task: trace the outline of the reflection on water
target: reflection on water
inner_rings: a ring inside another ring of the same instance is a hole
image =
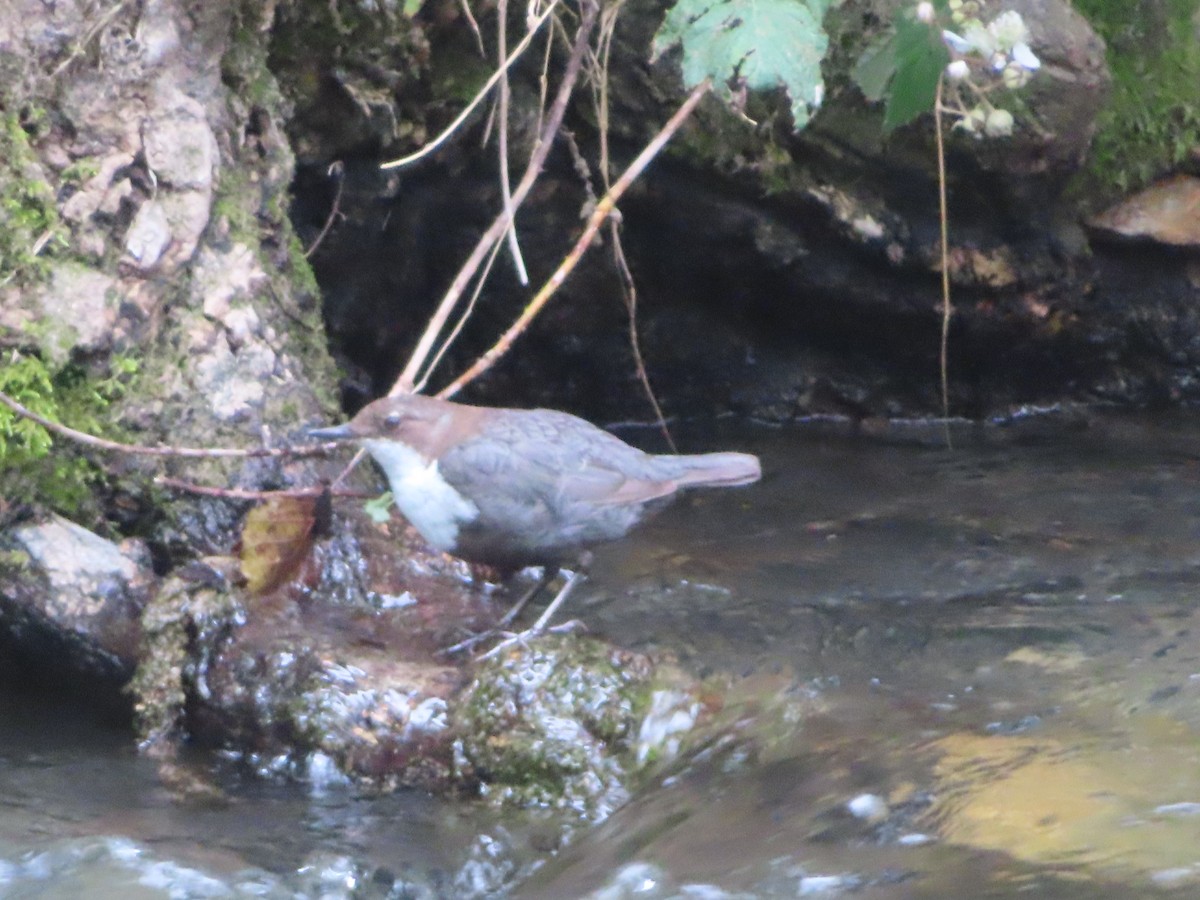
[[[948,452],[933,429],[857,437],[817,428],[761,437],[765,480],[750,489],[696,494],[633,538],[602,551],[594,578],[573,610],[591,629],[627,646],[658,649],[732,686],[712,739],[515,889],[523,897],[852,896],[887,898],[1200,896],[1200,471],[1200,422],[1114,418],[1071,429],[1046,421],[962,431]],[[50,851],[94,857],[91,888],[144,896],[214,896],[195,886],[174,892],[144,879],[151,860],[254,896],[297,895],[361,896],[481,897],[527,870],[537,829],[466,807],[410,795],[376,799],[228,777],[229,803],[216,809],[183,809],[165,796],[150,765],[133,754],[125,734],[80,720],[64,734],[61,709],[41,721],[38,705],[9,701],[0,708],[0,896],[68,896],[81,870],[66,863],[39,881],[29,862]],[[710,436],[689,449],[746,442]],[[131,868],[120,860],[133,854],[148,862]]]

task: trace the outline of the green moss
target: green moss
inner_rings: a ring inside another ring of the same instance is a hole
[[[4,473],[3,495],[12,503],[38,503],[73,518],[94,518],[84,514],[88,509],[98,516],[96,494],[105,482],[105,472],[67,440],[55,440],[44,427],[0,406],[0,468]],[[137,372],[137,362],[127,357],[113,357],[108,372],[98,377],[72,363],[53,371],[39,358],[14,353],[0,369],[0,390],[40,416],[92,434],[112,433],[112,426],[105,414],[111,404],[124,395],[130,378]]]
[[[82,185],[99,173],[99,164],[96,157],[84,157],[66,167],[61,174],[61,178],[64,184]]]
[[[214,560],[210,562],[209,578],[198,582],[177,578],[168,579],[142,614],[142,650],[138,667],[128,689],[134,698],[139,735],[146,746],[168,756],[186,734],[186,705],[190,687],[206,676],[196,668],[215,658],[246,613],[228,578],[235,565],[229,560]]]
[[[1137,188],[1183,162],[1200,141],[1200,6],[1193,0],[1076,0],[1075,7],[1086,16],[1108,45],[1108,62],[1113,75],[1113,92],[1099,122],[1099,129],[1094,141],[1090,168],[1094,176],[1103,184],[1122,192]]]
[[[29,132],[37,129],[36,116],[28,112],[22,117],[11,111],[0,112],[0,286],[15,280],[26,283],[40,281],[46,274],[44,254],[46,249],[62,243],[65,230],[58,216],[53,193],[46,182],[29,142]]]
[[[289,228],[288,239],[288,252],[291,265],[292,285],[297,294],[314,298],[321,297],[321,290],[311,266],[306,256],[306,249],[294,231]]]
[[[211,221],[227,232],[230,241],[243,243],[251,247],[259,246],[259,228],[255,213],[247,199],[258,194],[250,180],[248,170],[237,167],[222,167],[212,204]]]
[[[589,814],[608,807],[625,792],[626,769],[623,761],[646,698],[649,665],[628,664],[599,641],[566,637],[544,637],[530,647],[519,648],[485,664],[461,696],[455,713],[463,761],[484,784],[484,793],[497,802],[518,806],[569,809]],[[468,771],[459,771],[458,776],[467,780]]]

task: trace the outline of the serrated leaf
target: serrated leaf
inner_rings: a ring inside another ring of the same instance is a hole
[[[865,50],[853,71],[853,79],[869,102],[878,102],[885,97],[889,83],[896,72],[896,51],[895,46],[896,36],[894,32],[886,35]]]
[[[250,593],[265,593],[279,587],[293,575],[310,551],[315,499],[311,497],[272,497],[250,510],[243,525],[241,537],[241,565]]]
[[[795,129],[800,130],[807,122],[811,112],[819,105],[823,89],[820,66],[829,42],[821,24],[824,14],[837,0],[679,0],[667,15],[653,42],[653,59],[678,44],[683,48],[682,71],[685,84],[690,88],[711,77],[717,94],[732,103],[731,82],[754,89],[770,89],[782,86],[789,96]]]
[[[884,130],[889,131],[913,120],[920,115],[933,109],[938,81],[950,58],[949,53],[938,33],[927,25],[908,17],[901,17],[897,22],[895,37],[895,74],[891,81],[884,118]]]

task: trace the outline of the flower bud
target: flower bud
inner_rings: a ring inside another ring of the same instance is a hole
[[[960,59],[952,62],[947,65],[945,72],[947,78],[952,81],[959,81],[967,77],[970,73],[970,69],[968,63],[964,60]]]
[[[1009,63],[1003,70],[1001,74],[1003,83],[1008,89],[1015,90],[1025,86],[1032,76],[1030,71],[1015,63]]]
[[[955,127],[974,135],[978,135],[985,123],[987,114],[982,108],[977,106],[969,111],[964,117],[957,122]]]
[[[1014,125],[1014,118],[1009,111],[1002,109],[993,109],[987,116],[984,126],[985,133],[991,137],[999,137],[1011,135]]]

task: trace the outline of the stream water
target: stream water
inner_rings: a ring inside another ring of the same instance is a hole
[[[948,451],[938,428],[916,425],[850,435],[844,426],[816,424],[757,437],[766,477],[750,489],[694,494],[631,539],[601,551],[593,578],[570,612],[619,645],[673,655],[683,668],[726,684],[727,731],[638,792],[633,801],[550,860],[538,861],[538,823],[412,792],[382,797],[221,775],[226,797],[209,805],[181,805],[162,787],[153,764],[137,755],[127,731],[87,708],[39,694],[0,695],[0,898],[337,897],[643,897],[1092,898],[1200,895],[1200,417],[1168,417],[1033,418],[958,430]],[[745,438],[709,436],[703,444],[745,447]]]

